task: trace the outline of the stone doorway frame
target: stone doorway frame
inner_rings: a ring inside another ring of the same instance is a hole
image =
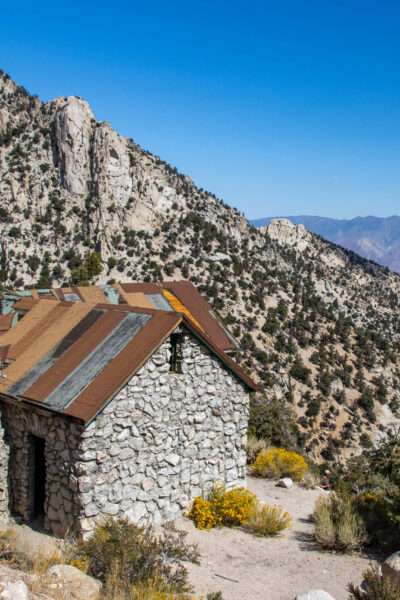
[[[28,446],[29,450],[28,459],[28,500],[29,522],[32,522],[38,519],[44,520],[46,511],[47,485],[46,458],[46,438],[32,433],[28,433]]]

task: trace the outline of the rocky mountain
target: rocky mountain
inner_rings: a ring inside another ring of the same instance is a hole
[[[3,287],[66,285],[88,281],[190,279],[209,300],[244,348],[238,360],[261,381],[267,399],[277,398],[283,407],[289,406],[296,414],[307,452],[330,460],[360,444],[368,445],[382,426],[394,420],[399,409],[400,393],[399,349],[400,345],[400,277],[314,235],[301,226],[282,220],[257,230],[239,212],[196,185],[191,179],[113,130],[109,124],[96,121],[87,102],[77,97],[60,98],[44,104],[1,72],[0,79],[0,230],[1,238],[0,277]]]
[[[399,273],[400,269],[400,216],[394,216],[383,218],[370,216],[366,217],[357,217],[349,220],[301,215],[285,217],[295,224],[302,224],[311,231],[336,244],[353,251],[370,260],[374,261]],[[257,227],[268,225],[274,219],[268,218],[251,221],[253,225]]]

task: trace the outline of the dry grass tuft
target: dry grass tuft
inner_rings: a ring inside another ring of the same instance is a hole
[[[252,512],[247,520],[244,524],[245,529],[249,531],[255,535],[264,537],[269,536],[274,536],[291,526],[292,522],[290,515],[279,506],[272,506],[264,504],[266,505],[258,505]]]
[[[347,552],[358,550],[366,540],[366,533],[364,523],[356,511],[351,500],[341,498],[334,494],[327,497],[321,497],[317,500],[314,511],[313,516],[315,524],[315,529],[314,533],[315,539],[322,548],[342,551]]]
[[[253,464],[256,459],[258,455],[261,451],[266,450],[268,446],[265,440],[259,439],[253,435],[249,435],[247,439],[246,451],[247,455],[247,460],[248,464]]]

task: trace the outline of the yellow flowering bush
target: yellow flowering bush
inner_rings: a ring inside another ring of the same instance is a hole
[[[257,499],[255,495],[244,488],[235,488],[227,491],[223,486],[217,485],[212,490],[207,499],[200,497],[196,497],[188,516],[193,520],[197,528],[202,529],[210,529],[216,526],[221,525],[233,526],[243,524],[257,505]]]
[[[262,477],[273,478],[277,478],[285,476],[290,476],[296,481],[300,481],[308,470],[308,466],[304,458],[298,453],[281,448],[269,448],[271,449],[261,451],[256,458],[252,466],[252,471],[254,475]]]
[[[192,519],[198,529],[210,529],[216,526],[218,522],[217,518],[210,501],[198,495],[194,500],[192,507],[188,515],[190,519]]]
[[[248,517],[257,504],[257,498],[253,493],[246,489],[241,487],[228,490],[221,486],[215,486],[209,496],[209,500],[217,516],[218,524],[229,525],[241,525]]]

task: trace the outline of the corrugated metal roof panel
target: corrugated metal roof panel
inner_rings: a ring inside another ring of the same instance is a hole
[[[152,307],[156,309],[168,311],[172,311],[173,309],[169,303],[164,296],[160,293],[158,294],[148,294],[147,297],[150,301],[152,305]]]
[[[178,281],[164,282],[163,287],[174,294],[184,305],[207,334],[213,341],[215,345],[223,350],[228,350],[233,349],[237,346],[232,337],[227,335],[223,327],[215,317],[210,314],[210,307],[207,301],[201,295],[195,287],[189,281]]]
[[[88,329],[93,326],[96,322],[105,312],[98,309],[94,309],[89,312],[79,323],[72,328],[62,340],[51,349],[49,353],[33,365],[33,367],[22,376],[9,390],[13,395],[25,395],[42,401],[45,396],[41,397],[37,397],[38,389],[42,391],[43,385],[43,377],[45,380],[45,386],[51,391],[51,370],[53,366],[64,353],[67,352],[80,337],[85,334]]]
[[[125,347],[143,327],[151,316],[143,314],[127,313],[121,321],[111,332],[108,336],[104,338],[88,356],[84,359],[79,364],[50,395],[46,398],[45,403],[55,409],[60,410],[64,410],[100,373]]]
[[[160,293],[162,289],[160,284],[150,283],[145,283],[127,282],[123,283],[117,284],[120,288],[122,288],[124,292],[129,293],[134,293],[155,294]]]
[[[148,308],[152,309],[154,307],[151,302],[148,298],[144,293],[124,293],[124,298],[129,305],[133,307]]]
[[[81,302],[81,299],[79,295],[75,293],[70,292],[64,294],[64,300],[67,302]]]
[[[17,356],[15,361],[7,367],[7,379],[0,381],[0,391],[6,391],[9,387],[15,383],[52,349],[93,307],[92,305],[87,303],[65,304],[61,303],[55,305],[65,310],[59,313],[59,318],[52,322],[51,326],[45,329],[45,335],[41,335],[40,327],[35,337],[30,335],[28,339],[29,343],[21,354]],[[29,312],[17,325],[15,328],[4,334],[6,336],[20,329],[24,330],[25,321],[30,316]],[[38,303],[49,303],[54,309],[54,301],[42,300]],[[10,356],[13,356],[13,347],[10,348]]]
[[[155,312],[145,325],[129,342],[125,347],[82,392],[65,411],[65,414],[87,421],[91,420],[124,384],[135,374],[151,355],[177,326],[181,322],[181,317],[175,313]]]
[[[98,286],[79,286],[78,288],[79,294],[83,301],[87,302],[98,303],[102,303],[108,301],[104,293],[102,288]]]

